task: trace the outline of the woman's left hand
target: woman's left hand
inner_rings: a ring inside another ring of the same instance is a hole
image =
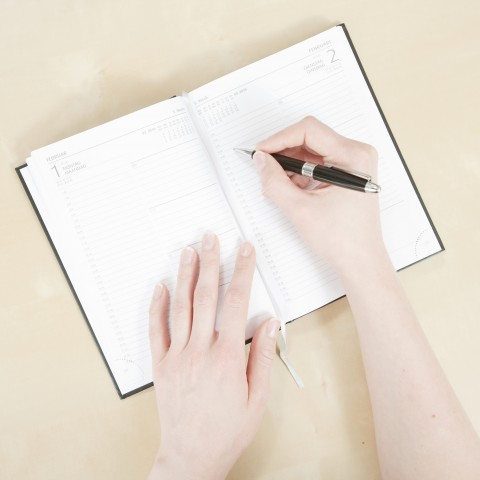
[[[279,326],[278,320],[265,321],[258,329],[253,339],[247,364],[245,368],[245,331],[250,293],[255,265],[255,253],[252,245],[247,242],[240,247],[233,276],[225,296],[220,329],[215,331],[220,260],[218,238],[208,233],[203,237],[201,262],[194,248],[187,247],[182,253],[175,292],[172,300],[170,324],[168,320],[169,293],[164,285],[157,285],[152,299],[150,311],[150,335],[154,384],[161,427],[161,445],[149,478],[223,479],[245,448],[252,440],[258,428],[265,409],[268,396],[271,366],[275,353],[275,339]]]

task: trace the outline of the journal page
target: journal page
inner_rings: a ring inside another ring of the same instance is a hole
[[[382,188],[380,195],[383,234],[394,265],[398,270],[442,249],[440,244],[379,111],[342,27],[338,26],[280,52],[241,69],[199,88],[188,95],[199,127],[204,133],[229,200],[246,236],[253,239],[257,250],[260,270],[280,309],[289,321],[331,301],[344,293],[336,274],[328,264],[315,256],[303,242],[289,221],[276,206],[262,196],[258,177],[252,160],[233,151],[235,147],[252,148],[259,141],[308,115],[313,115],[343,135],[374,145],[379,153],[379,182]]]
[[[201,239],[206,231],[216,232],[220,240],[222,265],[219,286],[221,299],[230,281],[241,234],[229,208],[208,156],[185,107],[184,98],[178,97],[147,108],[35,151],[28,161],[28,171],[24,176],[64,267],[121,395],[125,396],[152,382],[148,327],[148,309],[154,285],[161,280],[173,293],[180,253],[188,244],[200,251]],[[246,337],[250,338],[262,317],[273,309],[261,279],[256,272]]]

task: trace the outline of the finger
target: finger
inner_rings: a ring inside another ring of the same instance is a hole
[[[149,336],[152,360],[152,364],[160,362],[168,350],[170,343],[170,339],[168,325],[168,304],[169,296],[167,288],[161,284],[157,284],[154,290],[149,311]]]
[[[270,319],[262,323],[258,328],[253,338],[250,350],[247,366],[247,377],[249,388],[249,402],[254,412],[261,413],[267,402],[269,390],[269,383],[272,364],[275,356],[276,342],[276,337],[281,323],[275,319]]]
[[[191,342],[209,343],[212,339],[214,334],[218,296],[219,280],[219,267],[220,263],[218,238],[212,233],[206,233],[203,238],[202,243],[202,252],[200,262],[200,266],[198,279],[194,294],[192,331],[191,338]]]
[[[320,164],[324,163],[323,157],[317,154],[306,146],[298,146],[300,147],[288,148],[283,150],[279,152],[273,152],[276,153],[280,153],[286,156],[308,162]]]
[[[279,152],[283,155],[296,159],[312,163],[319,164],[323,164],[324,162],[323,158],[320,156],[312,153],[303,147],[296,147],[294,148],[288,148]],[[304,189],[310,184],[311,180],[309,177],[304,176],[285,170],[286,174],[294,184],[300,188]]]
[[[235,266],[234,272],[230,283],[224,298],[222,313],[222,319],[219,334],[220,341],[244,346],[245,334],[245,329],[252,282],[255,268],[255,252],[253,246],[248,242],[244,242],[240,247]]]
[[[270,155],[260,151],[255,153],[254,158],[259,173],[262,186],[262,191],[265,196],[269,198],[288,214],[301,205],[305,204],[305,193],[295,185],[291,181],[286,173],[276,160]]]
[[[329,127],[314,117],[309,116],[296,123],[278,132],[257,144],[256,149],[270,153],[279,152],[291,148],[302,146],[307,147],[312,152],[324,157],[329,155],[336,150],[339,141],[342,137]]]
[[[278,152],[272,152],[275,153],[280,153],[283,155],[293,158],[301,160],[306,161],[304,157],[307,152],[306,151],[303,146],[297,146],[299,147],[287,148]],[[264,150],[259,149],[263,152]],[[269,153],[271,152],[266,152]]]
[[[191,247],[187,247],[182,251],[177,279],[177,283],[171,308],[171,323],[170,328],[171,348],[179,349],[183,349],[186,345],[190,337],[192,318],[192,301],[198,268],[198,256],[195,250]]]
[[[310,184],[311,180],[309,177],[304,176],[297,174],[292,174],[294,175],[289,175],[290,180],[298,187],[303,189],[304,188],[305,188]]]
[[[349,139],[342,153],[344,156],[340,158],[338,164],[350,165],[350,168],[356,169],[362,172],[369,173],[375,182],[377,178],[378,154],[375,148],[371,145],[358,141]],[[351,162],[353,158],[355,162]]]

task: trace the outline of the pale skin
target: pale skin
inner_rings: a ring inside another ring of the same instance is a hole
[[[326,161],[376,175],[377,155],[372,147],[341,136],[314,118],[308,117],[258,144],[255,156],[264,194],[280,207],[312,249],[335,268],[344,285],[357,328],[371,401],[380,467],[383,479],[480,479],[480,441],[433,354],[402,288],[383,244],[377,195],[363,194],[333,186],[322,186],[314,190],[305,190],[307,179],[294,175],[287,175],[269,153],[280,152],[298,158],[320,163]],[[187,250],[190,261],[180,264],[177,287],[172,300],[172,318],[168,329],[167,308],[169,295],[165,287],[156,286],[150,313],[150,326],[155,390],[161,426],[161,444],[149,479],[223,479],[255,434],[267,402],[270,370],[275,351],[275,338],[279,323],[274,319],[264,322],[255,334],[248,362],[245,368],[244,333],[255,254],[250,244],[246,243],[240,247],[236,270],[225,303],[220,331],[216,334],[214,327],[219,264],[218,239],[208,234],[204,239],[201,262],[196,252]],[[209,241],[212,249],[205,248]]]

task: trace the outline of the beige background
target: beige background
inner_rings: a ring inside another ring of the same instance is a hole
[[[474,424],[480,431],[480,275],[479,127],[480,95],[480,3],[476,0],[361,0],[186,0],[77,0],[0,0],[0,477],[7,479],[132,479],[145,477],[158,444],[159,430],[152,389],[120,401],[88,329],[14,171],[31,150],[197,86],[341,22],[346,23],[382,107],[446,247],[447,251],[399,273],[433,348]],[[345,298],[289,326],[289,355],[306,383],[304,391],[298,390],[279,360],[274,366],[271,398],[259,435],[232,471],[229,479],[379,479],[369,403],[355,329]]]

